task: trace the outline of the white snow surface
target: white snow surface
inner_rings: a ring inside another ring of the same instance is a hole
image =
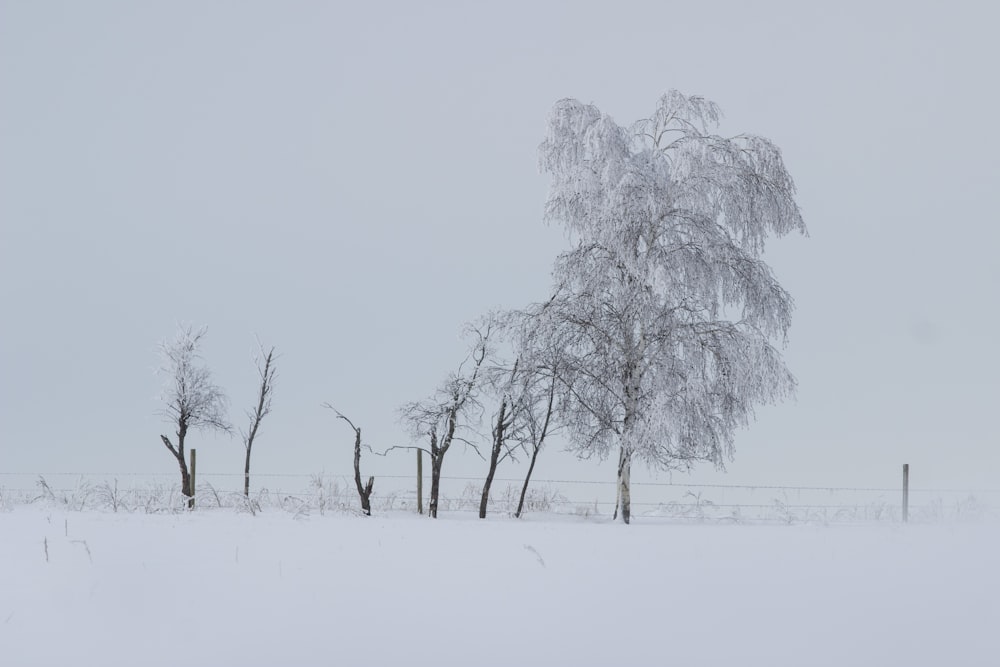
[[[630,526],[567,517],[535,516],[522,521],[448,516],[436,521],[402,513],[366,518],[342,514],[293,518],[287,513],[238,514],[224,511],[155,515],[65,511],[23,506],[0,514],[0,660],[6,666],[57,665],[240,665],[678,665],[845,666],[996,665],[1000,635],[999,526],[994,523],[939,525],[697,525],[639,519]]]

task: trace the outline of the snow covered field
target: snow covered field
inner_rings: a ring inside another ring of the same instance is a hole
[[[549,516],[481,521],[459,514],[434,521],[403,513],[365,518],[342,514],[294,517],[284,511],[242,515],[228,510],[156,515],[19,507],[0,514],[0,665],[49,665],[241,665],[735,665],[788,666],[996,665],[1000,640],[1000,526],[993,522],[961,525],[763,526],[677,524],[661,520],[640,520],[628,527],[601,520]]]

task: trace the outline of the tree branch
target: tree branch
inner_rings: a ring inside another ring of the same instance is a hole
[[[171,452],[174,456],[179,458],[180,456],[177,450],[172,444],[167,436],[161,435],[161,439],[165,445]]]

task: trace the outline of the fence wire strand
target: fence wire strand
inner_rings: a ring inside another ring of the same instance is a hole
[[[804,485],[752,484],[701,483],[642,481],[632,481],[631,486],[635,488],[650,487],[700,489],[825,492],[880,493],[901,493],[901,487],[810,486]],[[154,478],[175,479],[176,473],[157,472],[153,473],[119,472],[0,472],[0,480],[5,477],[31,477],[35,478],[68,477],[88,479],[93,478],[109,479]],[[308,480],[318,477],[352,478],[354,473],[250,473],[251,480],[268,479],[297,479]],[[909,493],[966,494],[1000,494],[1000,488],[930,488],[909,487]],[[606,480],[533,479],[530,484],[614,486],[617,482]],[[199,479],[208,478],[237,478],[241,480],[245,477],[244,473],[206,472],[198,475]],[[442,476],[441,481],[483,483],[483,477],[465,476]],[[386,474],[374,476],[380,479],[406,480],[415,479],[415,475]],[[495,477],[494,483],[523,484],[524,478],[507,478]]]

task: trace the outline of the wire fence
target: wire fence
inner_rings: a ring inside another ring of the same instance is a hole
[[[634,517],[691,522],[760,523],[842,523],[895,522],[902,521],[902,488],[663,482],[633,482],[631,508]],[[44,505],[76,510],[159,513],[183,511],[188,506],[173,473],[0,473],[0,511],[23,505]],[[360,512],[360,506],[352,475],[338,474],[252,474],[250,494],[243,495],[243,473],[198,473],[195,506],[201,511],[226,509],[255,514],[260,511],[281,510],[296,515]],[[610,519],[616,509],[617,488],[615,482],[562,479],[533,479],[525,495],[523,511],[526,515],[555,514],[587,519]],[[1000,517],[1000,489],[910,488],[909,521],[924,522],[975,520]],[[384,475],[377,477],[372,502],[373,512],[417,512],[418,503],[414,475]],[[483,480],[475,477],[441,476],[439,513],[471,513],[479,511]],[[513,516],[519,503],[523,479],[496,477],[487,504],[488,515]]]

